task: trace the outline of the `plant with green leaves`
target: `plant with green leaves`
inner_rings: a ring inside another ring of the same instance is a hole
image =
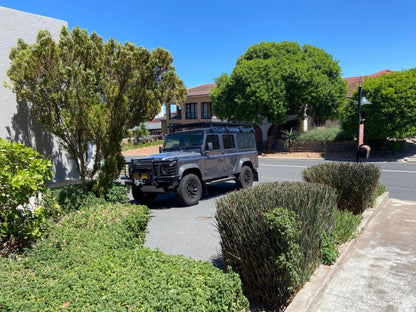
[[[52,189],[52,193],[58,203],[64,212],[69,212],[73,210],[78,210],[85,207],[108,203],[126,203],[129,201],[128,197],[128,193],[130,189],[126,186],[120,185],[116,183],[109,187],[104,195],[98,194],[94,192],[96,181],[92,181],[87,183],[83,186],[79,184],[68,185]]]
[[[253,45],[239,58],[231,74],[223,74],[216,79],[216,85],[209,94],[213,102],[213,111],[216,116],[223,119],[252,121],[261,122],[266,119],[273,124],[281,124],[286,120],[289,113],[296,111],[303,120],[305,114],[315,119],[326,119],[338,117],[339,109],[344,103],[347,90],[346,84],[341,77],[341,71],[337,61],[333,60],[332,56],[323,50],[310,45],[301,46],[295,42],[262,42]]]
[[[183,101],[186,95],[186,89],[183,83],[178,77],[172,64],[173,58],[167,50],[158,48],[151,51],[128,42],[123,45],[111,38],[106,42],[94,32],[90,36],[87,31],[75,26],[70,33],[67,28],[63,26],[58,43],[54,41],[48,31],[40,31],[34,44],[28,44],[20,39],[10,53],[11,64],[8,75],[12,84],[11,89],[16,93],[18,100],[29,103],[35,117],[44,128],[58,137],[62,146],[76,163],[81,180],[91,179],[99,170],[99,182],[96,188],[103,189],[109,187],[124,165],[124,159],[121,154],[121,142],[127,129],[139,123],[153,118],[160,110],[161,104],[170,100]],[[94,144],[97,152],[91,156],[90,149]]]
[[[225,264],[231,266],[241,277],[244,293],[252,303],[280,309],[287,304],[290,296],[298,290],[309,277],[320,262],[321,250],[321,233],[325,231],[330,236],[333,230],[338,197],[334,188],[320,184],[297,182],[290,182],[278,183],[263,183],[254,187],[231,193],[216,202],[217,211],[216,216],[218,231],[221,237],[221,245],[222,253]]]
[[[143,247],[149,214],[148,208],[140,205],[104,203],[82,208],[66,216],[51,226],[49,235],[31,250],[15,259],[0,258],[0,311],[57,311],[65,309],[72,311],[216,311],[248,311],[248,301],[242,293],[241,282],[236,273],[224,273],[210,263],[195,260],[181,256],[172,256]]]
[[[144,123],[141,123],[140,125],[134,128],[133,132],[134,136],[136,139],[143,138],[149,135],[150,134],[146,127]]]
[[[294,132],[292,127],[290,130],[283,130],[282,132],[284,136],[285,141],[284,146],[285,147],[287,151],[292,152],[293,145],[294,145],[299,135],[298,134],[295,130]]]
[[[41,237],[45,229],[46,220],[48,214],[52,214],[51,210],[57,208],[53,202],[48,197],[46,190],[46,181],[50,180],[52,173],[52,164],[41,155],[32,149],[24,146],[21,144],[7,141],[0,138],[0,242],[10,241],[18,247],[22,247],[35,240]]]
[[[416,68],[382,75],[378,77],[365,79],[362,84],[362,95],[368,98],[372,104],[362,106],[362,114],[365,119],[365,138],[368,140],[385,140],[389,138],[402,139],[416,136],[416,89],[413,87],[416,83]],[[357,128],[357,105],[355,103],[358,97],[357,91],[352,95],[351,102],[346,105],[342,113],[342,127],[348,136],[356,136]]]
[[[324,142],[333,141],[338,141],[347,140],[348,138],[344,133],[344,131],[339,127],[326,127],[328,128],[318,129],[318,128],[310,130],[306,132],[302,133],[299,134],[298,139],[300,141],[320,141]]]
[[[333,162],[315,165],[307,168],[301,173],[305,182],[319,183],[331,186],[337,189],[339,195],[338,210],[348,210],[356,214],[360,214],[373,203],[373,195],[378,187],[380,175],[380,168],[374,164],[370,164],[343,162]]]

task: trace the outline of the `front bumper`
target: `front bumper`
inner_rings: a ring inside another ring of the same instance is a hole
[[[132,184],[140,188],[143,192],[150,193],[162,193],[169,192],[174,190],[178,187],[179,183],[179,177],[175,177],[157,178],[150,179],[134,178],[134,173],[133,175]]]

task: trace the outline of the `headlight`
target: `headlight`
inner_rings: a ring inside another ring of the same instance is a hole
[[[158,163],[155,164],[155,168],[158,175],[161,176],[173,176],[177,175],[177,163],[175,160],[174,162]]]

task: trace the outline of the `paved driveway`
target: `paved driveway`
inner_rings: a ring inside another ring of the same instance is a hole
[[[212,262],[215,265],[220,265],[220,248],[219,243],[220,239],[215,224],[215,201],[220,197],[235,189],[235,183],[231,182],[222,183],[209,187],[209,196],[202,199],[198,205],[187,207],[181,207],[177,201],[174,193],[159,195],[154,203],[149,206],[151,209],[151,220],[148,226],[149,232],[146,237],[145,247],[158,248],[164,252],[173,255],[180,254],[185,256]]]

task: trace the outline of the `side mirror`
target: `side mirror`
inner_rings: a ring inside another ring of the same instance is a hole
[[[213,143],[212,142],[208,142],[207,144],[209,152],[210,151],[214,150],[213,149]]]

